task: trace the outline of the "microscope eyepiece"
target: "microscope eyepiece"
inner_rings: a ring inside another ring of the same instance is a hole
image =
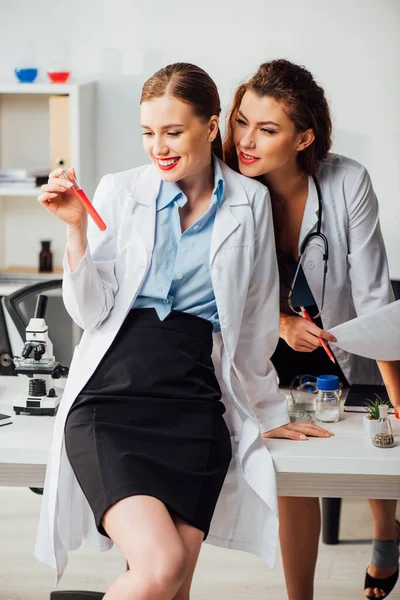
[[[44,295],[39,295],[37,299],[37,301],[35,309],[34,318],[45,318],[46,311],[47,307],[48,297]]]

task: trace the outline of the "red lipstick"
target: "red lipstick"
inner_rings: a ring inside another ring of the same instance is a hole
[[[246,165],[249,165],[254,163],[258,161],[259,159],[258,157],[250,156],[252,155],[244,154],[241,150],[239,153],[239,157],[241,162]]]

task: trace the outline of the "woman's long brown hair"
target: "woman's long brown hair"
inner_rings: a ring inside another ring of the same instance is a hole
[[[267,96],[283,103],[298,132],[302,132],[312,128],[315,138],[313,143],[304,150],[298,153],[298,164],[302,171],[308,175],[315,175],[319,162],[326,158],[331,146],[332,125],[329,108],[323,88],[318,85],[310,72],[303,67],[292,63],[284,59],[279,59],[262,64],[252,78],[240,85],[236,91],[228,118],[227,131],[223,148],[225,162],[233,169],[239,172],[237,151],[234,143],[233,134],[235,120],[243,97],[248,90],[261,98]],[[281,281],[281,291],[289,288],[291,281],[291,272],[289,268],[289,263],[292,259],[283,252],[280,241],[281,226],[278,222],[273,209],[274,225],[278,262]],[[281,301],[281,310],[285,309],[285,303]],[[287,295],[282,292],[282,299]]]
[[[224,157],[227,164],[238,172],[238,160],[233,138],[234,123],[244,94],[249,91],[260,97],[268,96],[284,104],[287,111],[297,130],[301,132],[312,129],[315,137],[314,142],[304,150],[298,153],[298,160],[300,168],[309,175],[314,175],[319,162],[325,158],[331,146],[332,125],[329,108],[323,88],[318,85],[310,72],[303,67],[292,63],[284,59],[279,59],[262,64],[252,78],[239,86],[235,94],[228,119],[226,136],[224,146]]]

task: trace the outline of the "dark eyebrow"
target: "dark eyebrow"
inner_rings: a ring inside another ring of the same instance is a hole
[[[272,121],[262,121],[257,123],[258,126],[269,125],[276,125],[274,126],[279,127],[281,126],[277,123]],[[239,108],[238,113],[243,119],[247,121],[249,121],[248,120]]]
[[[167,129],[180,127],[184,127],[184,124],[170,124],[162,127],[162,129],[166,130]],[[142,124],[140,126],[143,128],[150,129],[152,128],[146,125]]]

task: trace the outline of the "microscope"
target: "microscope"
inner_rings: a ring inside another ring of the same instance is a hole
[[[21,412],[35,415],[55,415],[62,397],[62,388],[56,388],[52,381],[68,375],[69,369],[56,361],[53,355],[53,345],[48,335],[48,329],[45,319],[48,298],[44,295],[38,295],[34,316],[29,322],[25,331],[25,342],[20,357],[14,357],[15,373],[28,375],[29,379],[28,393],[20,396],[13,407],[14,411],[18,416]]]

